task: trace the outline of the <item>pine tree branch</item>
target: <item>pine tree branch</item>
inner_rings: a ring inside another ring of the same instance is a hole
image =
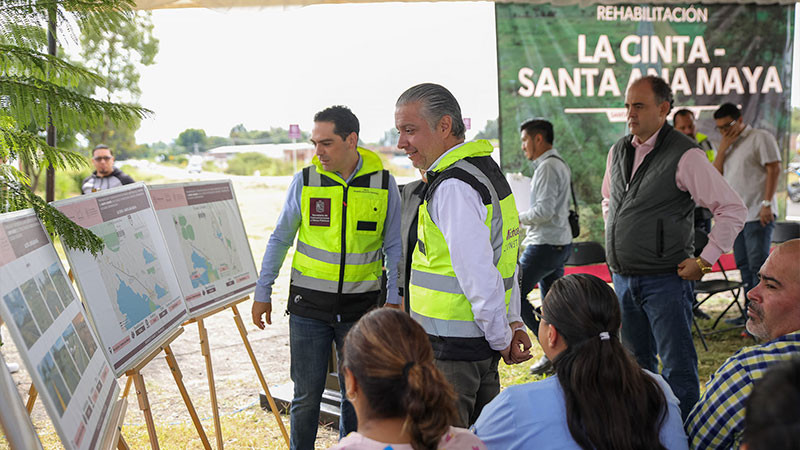
[[[27,131],[4,127],[0,124],[0,142],[3,142],[7,149],[9,159],[18,159],[30,167],[54,167],[58,169],[79,169],[90,166],[84,156],[76,151],[49,146],[41,136]]]
[[[0,178],[0,212],[9,212],[32,207],[51,235],[58,235],[64,246],[71,249],[87,251],[96,257],[104,249],[104,242],[91,231],[74,223],[62,213],[39,197],[26,186],[4,178]]]
[[[72,64],[65,60],[34,50],[13,45],[0,44],[0,74],[16,75],[41,79],[48,79],[63,86],[74,86],[85,83],[101,86],[105,84],[105,80],[99,75],[83,67]]]
[[[18,121],[22,118],[31,118],[31,123],[42,129],[51,121],[56,128],[73,128],[86,129],[101,123],[107,118],[114,122],[131,123],[136,119],[143,119],[153,112],[140,106],[120,104],[95,99],[77,93],[69,89],[47,81],[31,77],[11,76],[0,76],[0,111],[6,110],[6,114],[15,117]],[[50,116],[46,106],[50,105]]]

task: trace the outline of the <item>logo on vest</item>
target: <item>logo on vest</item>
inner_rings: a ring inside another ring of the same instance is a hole
[[[309,224],[312,226],[330,226],[331,212],[331,198],[310,198],[310,210]]]
[[[509,240],[515,237],[519,236],[520,232],[519,226],[508,230],[507,233],[506,240]]]

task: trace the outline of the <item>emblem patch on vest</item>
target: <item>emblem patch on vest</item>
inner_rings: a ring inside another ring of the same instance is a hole
[[[309,224],[312,226],[330,226],[331,210],[331,198],[310,198],[310,211]]]

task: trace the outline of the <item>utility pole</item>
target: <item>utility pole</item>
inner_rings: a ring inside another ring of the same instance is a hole
[[[53,3],[48,10],[48,54],[55,58],[57,49],[56,36],[56,31],[57,11],[58,3]],[[51,202],[55,200],[55,168],[51,165],[46,168],[46,201]],[[48,122],[46,132],[46,144],[51,147],[56,147],[56,129],[53,123],[51,107],[48,103]],[[48,69],[48,75],[50,75],[50,69]]]

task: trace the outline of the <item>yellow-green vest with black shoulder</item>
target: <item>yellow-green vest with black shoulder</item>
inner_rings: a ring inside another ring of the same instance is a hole
[[[360,168],[348,183],[336,173],[325,171],[315,155],[312,165],[303,169],[303,185],[301,195],[301,221],[292,265],[288,311],[299,316],[334,322],[356,320],[377,303],[381,288],[384,227],[388,206],[389,173],[385,170],[378,155],[366,149],[358,148],[362,163]]]
[[[709,161],[713,163],[714,159],[716,155],[716,151],[712,147],[710,142],[707,136],[701,133],[697,132],[696,134],[696,138],[699,148],[704,151]]]
[[[429,336],[437,359],[477,361],[489,358],[497,354],[490,347],[483,332],[476,324],[470,303],[463,291],[453,269],[448,246],[443,234],[431,218],[427,208],[433,197],[442,202],[448,199],[435,197],[438,186],[447,179],[455,178],[468,184],[478,192],[486,211],[485,225],[489,228],[494,264],[503,279],[506,312],[509,306],[517,261],[519,242],[519,220],[514,198],[509,185],[498,166],[491,157],[493,148],[488,141],[480,140],[463,144],[447,153],[432,171],[428,172],[428,187],[424,201],[419,209],[418,232],[418,242],[413,254],[410,286],[411,316],[420,323]]]

